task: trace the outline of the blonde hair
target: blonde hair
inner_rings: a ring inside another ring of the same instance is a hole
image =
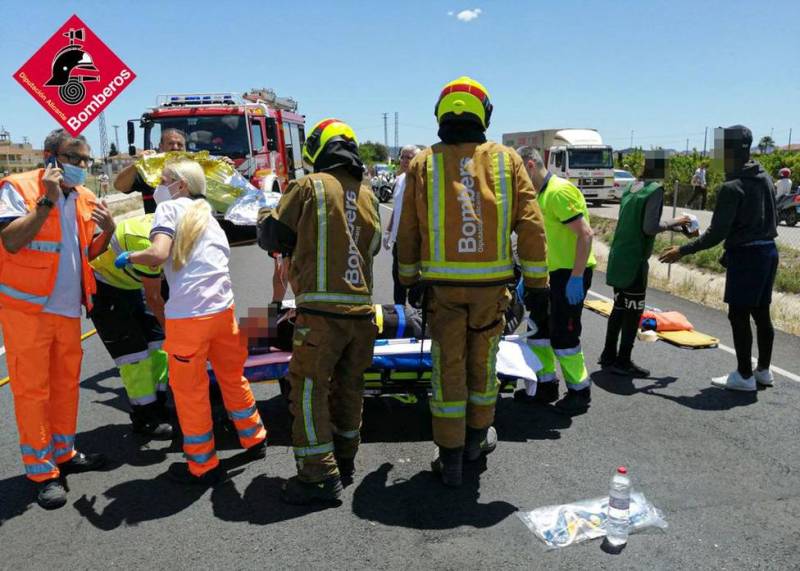
[[[177,229],[172,250],[173,270],[178,271],[185,266],[197,240],[207,227],[211,214],[211,208],[206,200],[196,200],[183,216]],[[180,159],[165,165],[163,173],[171,178],[185,182],[192,197],[206,197],[206,181],[203,169],[197,162],[184,159]]]

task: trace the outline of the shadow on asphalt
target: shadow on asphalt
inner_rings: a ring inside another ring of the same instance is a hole
[[[668,377],[645,379],[634,379],[599,371],[591,374],[593,383],[604,390],[617,395],[628,396],[638,393],[646,394],[667,400],[694,410],[711,411],[722,411],[753,404],[757,402],[757,392],[736,392],[713,387],[702,388],[696,395],[669,395],[656,391],[678,380],[676,377]]]
[[[479,503],[480,474],[486,470],[486,458],[475,464],[465,464],[462,488],[450,489],[443,487],[436,475],[429,471],[421,472],[408,479],[389,480],[394,465],[386,462],[375,471],[365,476],[354,492],[352,505],[353,513],[360,518],[390,526],[424,530],[438,530],[451,529],[466,525],[478,528],[487,528],[495,525],[517,511],[517,507],[502,501]]]
[[[262,474],[253,479],[248,485],[243,494],[238,491],[234,482],[230,480],[215,487],[212,492],[211,499],[214,515],[221,520],[232,522],[244,522],[256,525],[268,525],[290,520],[333,507],[328,505],[298,506],[289,505],[280,500],[280,496],[282,487],[286,480],[282,478]]]
[[[106,400],[95,400],[99,403],[127,413],[130,410],[125,392],[119,377],[119,371],[115,366],[91,376],[81,382],[81,388],[89,389],[100,395],[110,395],[114,397]],[[102,382],[112,378],[116,378],[117,380],[114,386],[107,386],[111,383],[104,383]]]
[[[26,476],[20,475],[0,480],[0,529],[5,522],[22,515],[36,502],[36,491],[33,483],[28,480]],[[23,468],[20,461],[20,469]]]

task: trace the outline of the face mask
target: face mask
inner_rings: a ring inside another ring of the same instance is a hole
[[[169,190],[171,186],[175,184],[174,182],[170,185],[165,185],[161,184],[157,186],[153,194],[154,201],[158,204],[171,200],[174,198],[170,190]]]
[[[62,181],[65,187],[74,187],[82,184],[85,182],[87,170],[83,168],[68,164],[63,164],[63,177]]]

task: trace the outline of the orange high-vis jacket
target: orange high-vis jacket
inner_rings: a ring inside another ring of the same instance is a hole
[[[515,279],[511,239],[512,232],[517,234],[517,251],[526,287],[542,288],[547,286],[546,244],[542,216],[533,187],[522,160],[514,150],[493,142],[451,144],[438,143],[418,154],[412,162],[407,175],[397,241],[400,282],[410,286],[421,278],[424,282],[454,285],[487,285],[509,283]]]
[[[10,253],[0,244],[0,307],[31,313],[38,313],[43,309],[55,285],[61,247],[61,228],[58,209],[54,206],[34,239],[15,254]],[[96,200],[94,194],[82,186],[77,186],[74,191],[78,193],[76,202],[77,224],[81,258],[82,303],[91,310],[91,299],[96,290],[95,278],[88,261],[88,250],[95,231],[95,224],[91,217]],[[46,192],[41,180],[45,169],[31,171],[10,175],[0,181],[0,185],[9,182],[23,198],[30,212],[36,211],[38,199]]]

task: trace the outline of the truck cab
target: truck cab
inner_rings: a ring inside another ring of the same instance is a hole
[[[164,129],[178,129],[186,134],[187,151],[208,151],[211,155],[228,157],[233,161],[237,170],[255,186],[262,189],[283,192],[290,181],[303,175],[302,160],[302,146],[305,140],[304,116],[297,113],[297,104],[292,98],[280,98],[270,89],[258,89],[239,95],[231,93],[172,94],[159,96],[155,106],[144,113],[139,121],[143,135],[142,148],[157,149]],[[128,122],[129,153],[135,154],[135,128],[133,120]]]

